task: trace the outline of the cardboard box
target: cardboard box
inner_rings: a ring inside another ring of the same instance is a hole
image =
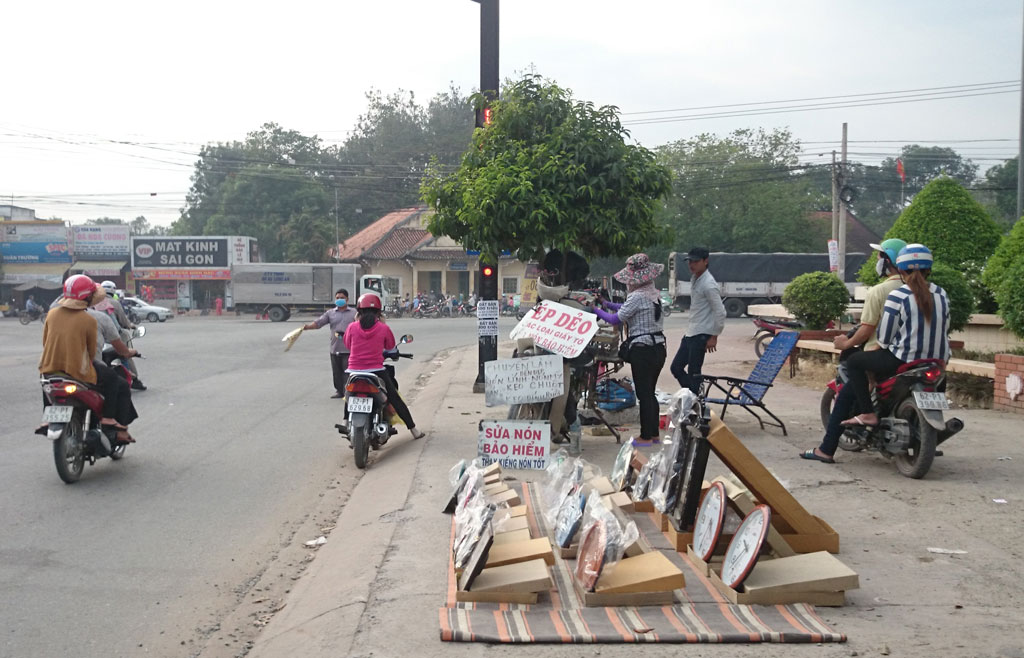
[[[675,601],[674,591],[634,593],[610,593],[584,592],[574,577],[571,579],[578,595],[583,603],[587,607],[646,606],[655,606],[672,605]]]
[[[520,530],[528,530],[529,527],[527,518],[524,515],[519,517],[514,517],[506,518],[499,523],[494,523],[495,530],[495,534],[498,535]]]
[[[554,564],[554,556],[552,546],[546,536],[535,539],[529,539],[525,541],[495,543],[489,551],[486,563],[487,568],[541,559],[549,566]]]
[[[545,591],[551,588],[552,583],[547,564],[542,558],[529,561],[487,568],[482,571],[473,584],[473,591],[478,593],[487,592],[510,593],[531,593]]]
[[[613,493],[616,491],[609,480],[606,476],[600,476],[585,482],[585,488],[589,487],[589,490],[597,491],[602,497]]]
[[[627,493],[621,491],[602,496],[602,500],[606,506],[610,509],[618,508],[628,512],[633,510],[633,501]]]
[[[648,499],[649,500],[637,501],[633,501],[633,511],[640,513],[653,513],[656,511],[654,506],[652,502]]]
[[[595,590],[597,594],[643,593],[675,590],[685,588],[685,577],[681,570],[659,551],[654,551],[638,556],[620,560],[611,572],[600,577]]]
[[[536,604],[538,600],[538,592],[513,593],[507,592],[488,592],[468,591],[456,590],[456,602],[475,602],[498,603]]]
[[[833,607],[839,607],[845,605],[845,592],[816,592],[812,591],[800,592],[779,592],[750,594],[745,592],[739,592],[724,584],[715,570],[710,570],[709,579],[724,596],[732,603],[743,605],[781,605],[793,603],[805,603],[818,606]]]
[[[494,544],[511,543],[522,541],[527,541],[533,539],[528,528],[505,532],[501,532],[494,535]]]
[[[518,494],[515,490],[509,489],[508,490],[488,497],[491,503],[499,504],[504,503],[511,507],[514,506],[518,506],[522,504]]]

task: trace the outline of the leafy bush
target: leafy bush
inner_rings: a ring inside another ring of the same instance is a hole
[[[1024,220],[1018,220],[1013,227],[1008,235],[1004,236],[992,256],[988,259],[983,276],[984,283],[991,290],[997,292],[1000,288],[1009,266],[1024,256]]]
[[[1003,281],[996,294],[999,307],[999,314],[1004,320],[1007,328],[1014,332],[1019,337],[1024,338],[1024,255],[1020,255],[1007,267]]]
[[[877,274],[875,269],[876,265],[876,258],[873,251],[869,256],[868,260],[864,263],[858,271],[857,280],[864,285],[869,286],[877,285],[882,279]]]
[[[958,331],[963,329],[967,324],[975,308],[975,297],[967,279],[961,272],[943,263],[935,263],[929,280],[945,290],[950,303],[950,331]]]
[[[898,218],[885,237],[898,237],[910,243],[921,243],[930,248],[936,260],[957,268],[969,263],[983,263],[992,255],[999,243],[1002,231],[980,204],[972,198],[969,192],[953,179],[943,176],[928,183]]]
[[[810,329],[824,329],[829,322],[841,316],[849,303],[849,292],[844,284],[834,274],[823,272],[809,272],[796,277],[786,288],[783,294],[782,303],[800,322]]]

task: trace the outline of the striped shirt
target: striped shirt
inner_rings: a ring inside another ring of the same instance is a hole
[[[904,285],[890,293],[885,303],[882,317],[877,329],[877,336],[880,347],[888,350],[901,361],[905,363],[920,359],[937,359],[948,361],[951,355],[948,337],[949,327],[949,302],[945,291],[933,283],[928,283],[933,302],[933,308],[930,322],[926,323],[925,318],[909,286]]]
[[[652,345],[666,342],[663,335],[655,336],[648,335],[663,332],[663,315],[655,320],[655,303],[643,294],[638,292],[633,292],[628,295],[625,301],[619,308],[617,314],[619,319],[628,324],[628,337],[633,338],[632,344]]]

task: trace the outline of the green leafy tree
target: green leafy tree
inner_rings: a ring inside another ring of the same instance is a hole
[[[975,295],[965,275],[958,270],[941,262],[935,262],[929,280],[944,289],[949,300],[950,310],[950,331],[960,331],[966,326],[976,306]]]
[[[1011,226],[1020,218],[1016,216],[1017,208],[1017,192],[1018,158],[1012,158],[1001,164],[993,166],[985,172],[985,191],[992,197],[995,214],[997,219],[1007,226]]]
[[[818,271],[802,274],[792,280],[783,291],[782,304],[804,325],[810,329],[823,329],[832,321],[840,317],[846,309],[849,302],[849,291],[840,279],[832,273]]]
[[[665,229],[655,218],[660,201],[670,190],[670,172],[655,161],[654,154],[641,146],[628,144],[616,108],[573,100],[571,92],[532,74],[506,87],[501,100],[494,103],[492,124],[474,132],[472,143],[455,172],[447,175],[435,160],[421,187],[422,198],[437,210],[428,224],[432,234],[450,236],[469,249],[480,249],[485,258],[495,259],[503,248],[519,252],[520,258],[540,258],[548,249],[575,250],[586,256],[622,256],[644,248],[665,236]]]
[[[694,245],[703,245],[714,251],[794,252],[823,251],[827,237],[810,223],[807,215],[828,203],[807,175],[810,170],[798,163],[800,145],[787,130],[768,131],[760,130],[737,130],[724,137],[707,134],[669,144],[658,149],[658,160],[673,172],[673,189],[662,215],[671,226],[675,237],[672,247],[678,251],[687,250]]]
[[[1003,237],[994,252],[988,260],[983,275],[983,282],[993,291],[998,291],[1006,277],[1010,266],[1024,257],[1024,220],[1018,220],[1013,226],[1009,234]]]
[[[999,314],[1004,320],[1007,327],[1019,337],[1024,338],[1024,256],[1019,255],[1007,267],[1006,275],[996,294],[999,307]]]

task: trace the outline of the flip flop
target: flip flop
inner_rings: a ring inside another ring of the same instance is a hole
[[[835,462],[833,458],[829,458],[823,457],[815,453],[814,449],[811,449],[804,452],[799,455],[802,459],[810,460],[814,460],[829,464],[834,464]]]
[[[877,427],[877,422],[872,424],[867,423],[862,420],[859,416],[855,416],[847,420],[841,422],[840,424],[845,427],[851,427],[862,426],[868,428],[873,428]]]
[[[118,430],[115,437],[118,442],[128,444],[137,442],[126,430]]]

